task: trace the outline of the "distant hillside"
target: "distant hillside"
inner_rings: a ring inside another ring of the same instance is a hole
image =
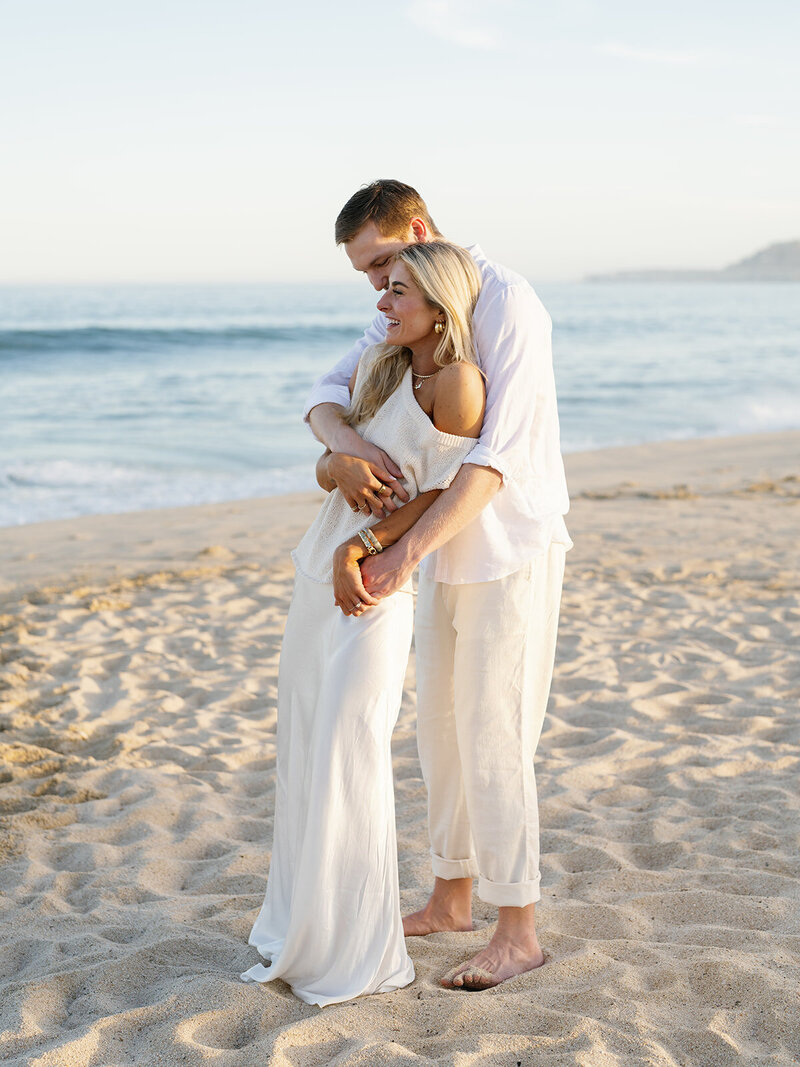
[[[585,280],[593,282],[722,282],[729,281],[800,282],[800,240],[774,244],[718,271],[674,270],[645,270],[591,275]]]

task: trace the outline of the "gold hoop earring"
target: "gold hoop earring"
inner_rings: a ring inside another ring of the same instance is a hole
[[[436,321],[434,325],[434,332],[437,334],[442,334],[445,329],[445,322]]]

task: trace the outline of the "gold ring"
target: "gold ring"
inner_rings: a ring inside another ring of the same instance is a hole
[[[377,495],[382,495],[385,493],[391,494],[391,489],[386,485],[382,483],[375,491]]]

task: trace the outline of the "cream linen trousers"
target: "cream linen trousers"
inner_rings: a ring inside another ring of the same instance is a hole
[[[479,877],[479,898],[496,906],[525,906],[540,899],[539,826],[534,757],[545,715],[552,676],[565,557],[565,545],[552,543],[549,550],[506,578],[457,586],[434,582],[420,574],[415,625],[418,748],[427,791],[433,875],[445,879]]]

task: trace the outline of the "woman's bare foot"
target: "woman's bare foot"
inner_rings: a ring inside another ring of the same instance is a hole
[[[457,932],[473,930],[471,913],[472,879],[468,878],[447,880],[436,877],[434,889],[424,908],[403,918],[404,936],[423,936],[437,932],[450,931]]]

